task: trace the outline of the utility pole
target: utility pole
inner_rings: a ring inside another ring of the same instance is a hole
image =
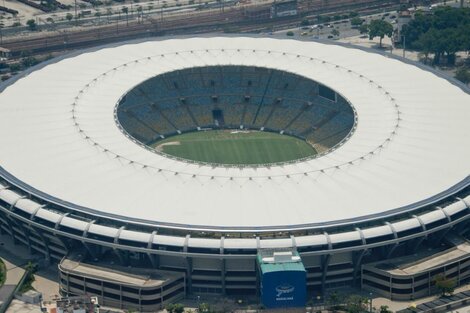
[[[404,36],[402,36],[403,40],[403,58],[405,58],[406,44],[406,37]]]
[[[76,24],[78,22],[77,17],[77,0],[74,0],[74,6],[75,14],[75,18]]]

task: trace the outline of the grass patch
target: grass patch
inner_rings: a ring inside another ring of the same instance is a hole
[[[2,259],[0,259],[0,287],[3,286],[6,280],[6,278],[7,272],[6,267]]]
[[[32,284],[35,280],[35,278],[34,274],[37,270],[36,265],[31,262],[27,262],[29,263],[25,266],[26,276],[22,282],[20,287],[19,288],[18,292],[22,294],[30,290],[33,290]]]
[[[153,146],[155,149],[171,155],[190,160],[205,162],[223,164],[237,164],[235,165],[247,164],[251,165],[260,164],[282,162],[294,160],[315,155],[317,153],[314,148],[303,140],[290,136],[271,132],[251,131],[221,130],[215,130],[211,131],[203,131],[187,133],[175,136],[156,142]]]

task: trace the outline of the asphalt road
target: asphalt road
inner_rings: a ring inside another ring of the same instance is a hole
[[[349,19],[348,19],[319,24],[322,28],[313,26],[298,27],[294,28],[275,31],[276,34],[282,34],[291,31],[294,33],[294,36],[309,36],[314,37],[320,39],[337,39],[350,37],[359,35],[359,29],[353,29]],[[396,19],[391,17],[397,17],[397,11],[388,11],[382,13],[369,15],[360,17],[365,20],[365,23],[370,23],[371,20],[384,18],[387,21],[393,24]],[[339,36],[333,36],[332,33],[333,29],[339,30]],[[316,27],[313,30],[312,27]]]

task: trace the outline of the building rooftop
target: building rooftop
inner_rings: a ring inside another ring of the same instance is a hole
[[[7,176],[29,192],[78,211],[95,216],[151,225],[199,230],[266,231],[343,225],[354,222],[371,220],[410,211],[441,193],[447,193],[467,178],[470,172],[468,136],[470,132],[470,95],[459,85],[423,68],[386,56],[356,48],[316,42],[274,38],[224,37],[197,38],[161,39],[96,48],[42,64],[16,81],[11,80],[0,86],[0,155],[2,176]],[[131,88],[156,75],[188,67],[215,66],[224,64],[266,67],[295,73],[331,87],[348,100],[357,111],[357,128],[349,140],[332,152],[314,159],[274,166],[248,167],[227,167],[196,164],[173,159],[154,153],[133,142],[120,131],[114,118],[114,110],[121,97]],[[88,223],[65,218],[61,222],[74,229],[83,230]]]
[[[452,248],[444,250],[438,250],[434,249],[420,252],[410,256],[391,259],[387,261],[364,265],[365,268],[370,267],[374,267],[387,272],[392,275],[402,275],[406,276],[410,275],[414,275],[427,272],[435,268],[441,267],[442,265],[454,262],[466,257],[470,257],[470,245],[467,241]]]
[[[67,271],[81,276],[90,277],[95,277],[101,280],[107,281],[129,286],[146,287],[161,286],[167,282],[184,276],[184,274],[160,270],[155,270],[143,269],[131,267],[111,266],[107,264],[102,267],[98,264],[90,264],[75,260],[64,258],[59,265],[59,266]]]
[[[46,300],[41,302],[41,307],[42,311],[49,313],[55,313],[59,312],[70,313],[77,313],[81,312],[92,313],[99,311],[98,297],[80,296],[74,297],[69,297],[51,300]]]
[[[263,274],[264,273],[282,271],[305,271],[305,268],[297,251],[292,252],[273,252],[271,255],[273,256],[267,256],[267,254],[262,252],[257,254],[257,260]],[[281,253],[283,254],[281,258],[276,257],[276,253]],[[286,257],[290,254],[289,258]]]

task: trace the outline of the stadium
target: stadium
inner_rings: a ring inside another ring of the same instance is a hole
[[[224,36],[133,41],[84,50],[51,60],[0,86],[0,230],[50,262],[59,262],[61,292],[69,295],[97,294],[101,302],[150,312],[181,296],[199,294],[267,296],[272,286],[278,294],[262,303],[274,307],[296,306],[314,297],[324,297],[329,289],[356,286],[398,300],[412,299],[433,293],[433,277],[440,273],[464,283],[470,279],[470,247],[466,240],[470,211],[470,158],[469,139],[470,93],[467,87],[423,65],[382,53],[337,43],[258,36]],[[275,266],[288,257],[294,271],[302,272],[304,280]],[[268,280],[268,274],[279,271],[283,279]]]

